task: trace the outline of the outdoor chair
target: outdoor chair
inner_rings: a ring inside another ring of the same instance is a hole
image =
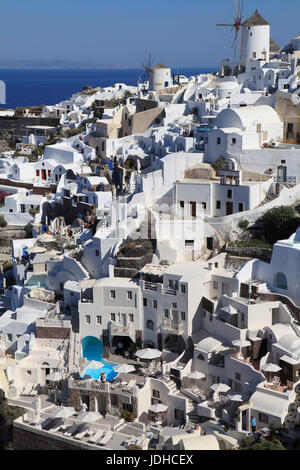
[[[89,427],[85,425],[81,430],[74,435],[74,438],[80,440],[83,438],[88,431],[89,429]]]
[[[98,430],[94,435],[89,437],[88,440],[89,443],[96,444],[96,442],[102,439],[104,432],[103,430]]]
[[[103,446],[110,440],[113,435],[113,432],[111,431],[107,431],[103,438],[99,441],[97,443],[98,445]]]

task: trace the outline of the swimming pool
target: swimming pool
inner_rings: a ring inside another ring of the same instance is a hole
[[[39,287],[42,288],[47,289],[47,276],[45,275],[32,275],[26,284],[26,287],[30,289],[35,289]]]
[[[104,365],[104,367],[97,369],[86,369],[83,375],[87,375],[95,379],[99,379],[101,372],[104,372],[108,381],[113,380],[118,374],[112,368],[118,364],[111,363],[103,359],[102,355],[103,351],[103,347],[102,342],[98,338],[89,336],[82,339],[81,343],[82,347],[82,356],[89,361],[101,361]]]

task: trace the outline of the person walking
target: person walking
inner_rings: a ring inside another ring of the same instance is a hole
[[[256,431],[256,419],[252,416],[251,415],[251,419],[250,421],[252,429],[252,433],[255,433]]]

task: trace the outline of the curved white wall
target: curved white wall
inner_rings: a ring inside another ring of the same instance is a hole
[[[265,48],[266,54],[266,61],[269,61],[270,41],[270,25],[264,25],[260,26],[242,26],[241,50],[241,54],[240,58],[241,62],[245,65],[248,61],[252,59],[257,60],[263,58],[263,51]]]
[[[149,91],[155,91],[168,86],[172,86],[171,69],[169,68],[153,68],[149,73]]]

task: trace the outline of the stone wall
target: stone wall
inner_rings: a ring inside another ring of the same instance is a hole
[[[30,451],[40,450],[92,450],[94,447],[80,441],[68,440],[62,436],[50,434],[49,432],[22,425],[22,423],[13,423],[13,446],[14,450],[32,450]]]
[[[269,263],[271,261],[272,253],[273,249],[254,247],[247,247],[231,246],[227,246],[226,250],[228,254],[235,256],[238,256],[244,258],[251,258],[260,259],[264,261]]]

